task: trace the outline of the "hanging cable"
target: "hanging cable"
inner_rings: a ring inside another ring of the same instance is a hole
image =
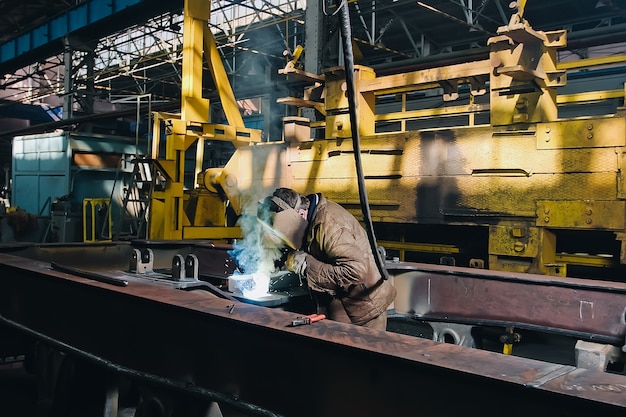
[[[376,264],[381,275],[385,280],[390,277],[384,265],[384,259],[379,251],[374,233],[373,228],[364,178],[361,158],[360,139],[357,111],[357,106],[354,75],[354,65],[350,19],[348,2],[344,0],[338,3],[340,24],[340,30],[344,55],[344,67],[345,71],[350,122],[356,171],[357,175],[360,201],[364,224],[370,245]]]

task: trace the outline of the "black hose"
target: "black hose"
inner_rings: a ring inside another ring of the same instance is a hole
[[[390,277],[384,265],[384,260],[379,252],[374,233],[373,228],[364,178],[361,157],[359,126],[358,124],[356,95],[354,77],[354,66],[351,29],[348,1],[343,0],[339,6],[340,29],[344,54],[344,67],[345,71],[348,103],[354,155],[357,175],[360,201],[364,224],[375,261],[381,275],[385,280]]]

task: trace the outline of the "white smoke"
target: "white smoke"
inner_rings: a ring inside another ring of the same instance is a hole
[[[239,220],[239,224],[242,230],[244,238],[235,242],[232,249],[229,253],[236,261],[241,273],[250,276],[254,282],[254,286],[247,286],[243,292],[246,297],[259,297],[268,293],[271,275],[277,271],[276,265],[276,261],[280,259],[282,255],[282,245],[278,244],[267,237],[264,229],[261,225],[257,216],[249,215],[242,215]],[[263,218],[263,213],[258,214]]]

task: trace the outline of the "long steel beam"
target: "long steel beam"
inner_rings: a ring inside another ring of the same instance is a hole
[[[388,268],[394,277],[394,284],[399,291],[395,306],[397,312],[409,314],[419,319],[474,324],[514,326],[567,335],[587,340],[614,344],[622,347],[626,342],[626,283],[505,272],[425,264],[399,263],[395,266],[388,263]]]
[[[600,414],[604,416],[623,415],[626,404],[626,376],[531,360],[328,321],[295,328],[286,327],[294,317],[293,313],[217,298],[205,292],[188,292],[142,278],[128,278],[128,286],[115,286],[51,269],[50,263],[0,253],[0,321],[23,330],[32,337],[39,335],[66,347],[70,353],[85,352],[87,358],[98,358],[97,364],[110,364],[112,370],[129,369],[136,375],[153,375],[152,382],[188,391],[190,402],[207,393],[206,401],[229,397],[231,403],[253,404],[266,415],[307,416],[455,415],[466,414],[470,407],[478,407],[482,415],[530,415],[539,416]]]

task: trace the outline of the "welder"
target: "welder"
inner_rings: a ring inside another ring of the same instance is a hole
[[[325,315],[328,319],[382,330],[386,330],[387,320],[387,309],[394,299],[397,292],[392,284],[381,276],[370,248],[365,230],[353,215],[338,204],[329,200],[320,193],[304,196],[289,188],[277,188],[272,195],[262,200],[259,216],[264,223],[271,225],[275,235],[279,236],[289,250],[285,262],[285,267],[305,280],[317,303],[317,313]]]

